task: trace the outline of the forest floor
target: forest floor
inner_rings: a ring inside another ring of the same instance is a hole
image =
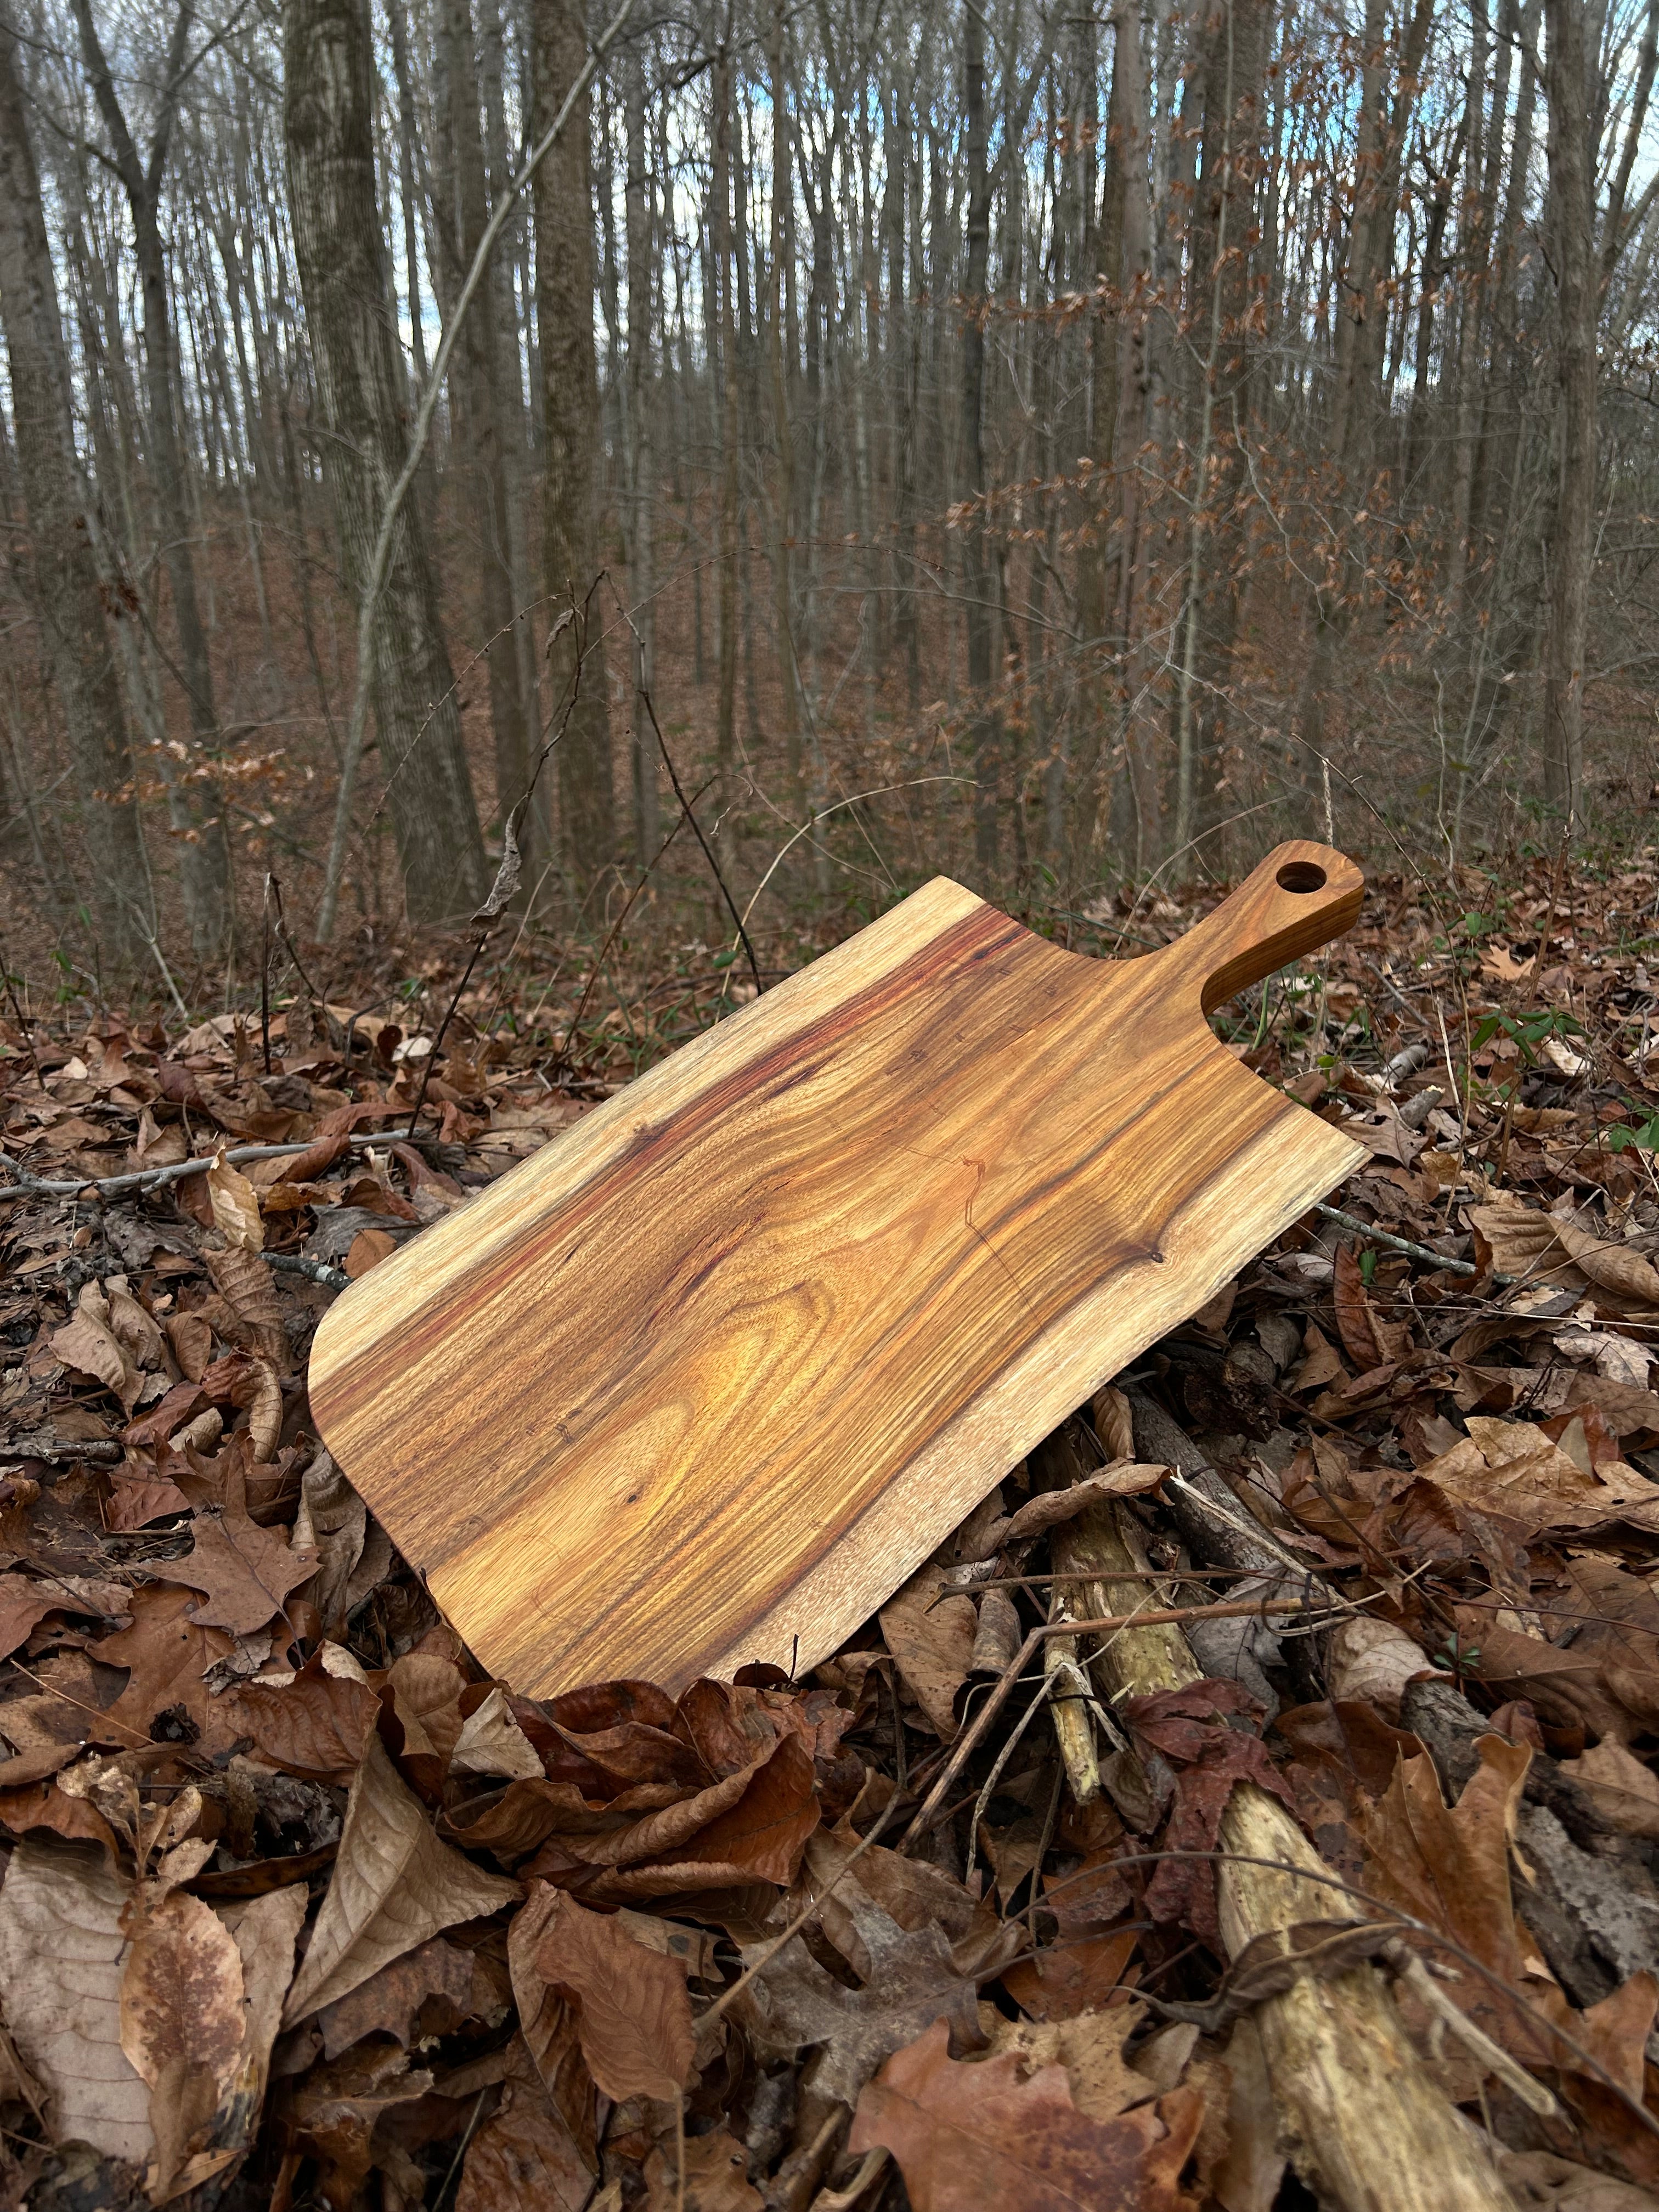
[[[1658,2205],[1659,1786],[1659,1035],[1654,872],[1566,878],[1541,863],[1474,886],[1453,927],[1385,877],[1348,939],[1218,1018],[1246,1063],[1363,1143],[1370,1164],[1035,1454],[842,1650],[799,1683],[768,1669],[674,1698],[631,1680],[533,1703],[477,1666],[316,1442],[305,1395],[309,1339],[337,1291],[606,1097],[649,1052],[711,1018],[732,979],[708,964],[592,1011],[575,975],[529,1004],[483,973],[455,1000],[466,951],[440,946],[390,1022],[280,989],[268,1018],[38,1019],[19,998],[0,1029],[7,1194],[0,1197],[0,2205],[452,2208],[457,2212],[1100,2206],[1284,2208],[1338,2198],[1316,2141],[1287,2175],[1290,2136],[1309,2127],[1273,2023],[1310,1980],[1336,1994],[1386,1978],[1390,2020],[1418,2045],[1513,2203],[1615,2212]],[[1249,1863],[1218,1847],[1230,1798],[1252,1793],[1316,1848],[1329,1879],[1297,1932],[1232,1958]],[[1092,1605],[1134,1624],[1034,1660],[1031,1632]],[[1198,894],[1093,920],[1167,939],[1197,918]]]

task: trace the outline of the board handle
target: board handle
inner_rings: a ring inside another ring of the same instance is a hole
[[[1339,851],[1311,841],[1291,841],[1278,846],[1216,909],[1162,955],[1200,982],[1200,1003],[1205,1014],[1241,990],[1346,932],[1359,916],[1364,877],[1354,861]]]

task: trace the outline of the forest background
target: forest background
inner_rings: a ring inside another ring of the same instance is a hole
[[[0,813],[9,961],[34,991],[247,1004],[275,941],[316,947],[320,996],[342,963],[403,961],[408,925],[459,923],[485,897],[513,826],[512,957],[530,974],[579,945],[657,968],[729,958],[747,913],[757,985],[941,868],[1086,950],[1125,949],[1123,888],[1234,872],[1287,830],[1307,830],[1437,877],[1486,856],[1640,846],[1652,793],[1654,406],[1659,191],[1650,125],[1659,5],[1636,1],[1157,1],[1071,12],[1030,0],[731,0],[682,12],[645,0],[586,15],[577,0],[8,1],[0,20],[0,311],[4,325]]]

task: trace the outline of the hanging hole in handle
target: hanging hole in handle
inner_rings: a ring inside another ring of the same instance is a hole
[[[1323,890],[1327,882],[1326,872],[1316,864],[1307,861],[1293,861],[1287,864],[1278,872],[1276,880],[1279,888],[1294,894],[1310,894]]]

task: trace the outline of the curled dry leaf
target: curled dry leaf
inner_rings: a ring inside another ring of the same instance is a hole
[[[122,2047],[120,1995],[126,1940],[121,1923],[131,1891],[96,1849],[30,1835],[12,1853],[0,1891],[0,1980],[7,2024],[28,2067],[49,2093],[51,2122],[58,2138],[85,2142],[106,2156],[143,2164],[153,2151],[149,2088]]]
[[[1595,1808],[1615,1832],[1659,1841],[1659,1776],[1621,1743],[1610,1735],[1585,1751],[1577,1760],[1564,1762],[1562,1771],[1580,1784]]]
[[[1102,2123],[1078,2111],[1063,2065],[1043,2065],[1027,2076],[1013,2054],[971,2064],[951,2060],[943,2021],[892,2057],[861,2096],[848,2143],[849,2153],[886,2148],[900,2166],[914,2212],[976,2212],[990,2203],[1036,2212],[1186,2212],[1179,2179],[1203,2119],[1203,2100],[1182,2088]]]
[[[691,2078],[695,2039],[684,1960],[639,1943],[616,1918],[589,1911],[568,1895],[555,1894],[546,1905],[533,1966],[542,1980],[575,2004],[575,2030],[588,2070],[602,2092],[619,2101],[632,2095],[672,2100]]]
[[[326,1656],[335,1648],[325,1644],[293,1680],[281,1685],[255,1682],[236,1685],[224,1697],[227,1725],[234,1732],[251,1737],[260,1756],[278,1768],[314,1781],[344,1783],[356,1773],[381,1709],[378,1696],[360,1676],[331,1671]]]
[[[492,1686],[485,1700],[465,1720],[449,1760],[450,1771],[520,1779],[538,1778],[544,1773],[541,1761],[523,1730],[513,1717],[504,1692],[499,1685]]]
[[[202,1257],[213,1282],[235,1317],[242,1348],[255,1353],[278,1370],[289,1364],[289,1343],[271,1269],[260,1250],[234,1241],[223,1250],[204,1249]]]
[[[246,1176],[228,1163],[222,1145],[204,1176],[213,1225],[225,1237],[227,1243],[252,1254],[263,1249],[264,1234],[258,1191]]]
[[[131,1413],[143,1380],[125,1347],[118,1341],[112,1328],[109,1305],[96,1281],[84,1284],[78,1294],[76,1314],[65,1326],[55,1331],[51,1340],[52,1351],[64,1364],[102,1383],[118,1399],[125,1413]]]
[[[425,1811],[398,1775],[378,1736],[372,1735],[352,1790],[331,1879],[307,1953],[283,2010],[287,2026],[344,1996],[383,1966],[450,1925],[496,1911],[521,1895],[517,1883],[488,1874],[435,1837]]]

